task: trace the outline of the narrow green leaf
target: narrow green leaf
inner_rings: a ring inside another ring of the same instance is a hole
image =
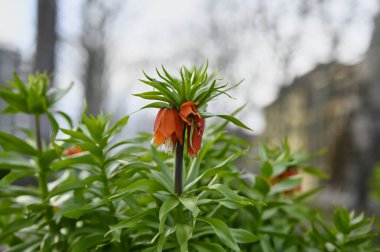
[[[303,193],[299,195],[298,195],[293,199],[296,201],[301,201],[306,199],[314,195],[324,189],[324,187],[322,186],[318,187],[317,187]]]
[[[51,113],[47,112],[46,114],[49,121],[50,121],[51,126],[53,133],[52,131],[52,136],[50,141],[55,148],[59,148],[57,144],[55,142],[56,137],[58,133],[60,127],[59,126],[53,115]]]
[[[156,149],[152,145],[151,150],[153,156],[153,160],[157,163],[158,166],[166,176],[170,178],[172,175],[170,170],[167,164],[160,158],[159,154]]]
[[[239,202],[241,201],[241,197],[235,192],[223,184],[212,184],[214,185],[209,185],[208,188],[212,190],[215,190],[219,192],[224,196],[230,200],[234,201]]]
[[[193,242],[189,245],[192,247],[198,252],[226,252],[226,251],[223,247],[216,243],[206,242],[202,242],[196,241],[198,242]]]
[[[106,241],[101,233],[100,235],[99,232],[95,232],[97,233],[87,234],[85,234],[87,235],[82,237],[76,243],[72,245],[71,249],[68,251],[77,252],[83,252],[90,251],[91,248],[95,248],[97,246],[95,245],[101,244]]]
[[[302,168],[303,173],[304,172],[312,175],[322,179],[328,179],[329,177],[330,176],[315,168],[316,167],[309,166],[310,167],[306,167]]]
[[[111,128],[108,133],[108,135],[112,136],[116,134],[121,132],[121,131],[125,126],[127,123],[129,119],[129,115],[125,116],[117,121]]]
[[[37,218],[36,217],[33,217],[29,218],[21,218],[13,221],[3,229],[2,233],[0,233],[0,241],[2,241],[7,237],[20,230],[26,227],[33,225]]]
[[[36,149],[23,140],[13,135],[4,132],[0,132],[0,144],[2,148],[6,151],[15,151],[23,154],[30,155],[36,155],[37,153]]]
[[[261,239],[260,240],[260,245],[263,252],[273,252],[276,250],[273,250],[272,245],[271,247],[270,243],[268,239],[270,238],[266,236],[265,238]]]
[[[70,136],[74,139],[76,140],[78,140],[76,139],[81,140],[88,143],[93,143],[92,139],[91,139],[82,132],[74,130],[62,129],[61,130],[62,132]]]
[[[138,110],[138,111],[148,108],[160,108],[169,107],[169,104],[164,102],[154,102],[152,103],[151,103],[147,105],[144,106]]]
[[[147,92],[136,94],[132,94],[135,96],[141,97],[141,98],[149,100],[154,100],[166,102],[170,104],[176,105],[176,102],[164,96],[162,96],[160,92],[156,92],[154,91],[152,92]]]
[[[228,226],[222,221],[218,219],[212,218],[208,218],[204,217],[206,218],[198,218],[198,221],[202,221],[208,223],[214,230],[216,235],[218,236],[222,243],[223,243],[230,248],[235,251],[240,251],[240,249],[236,241],[232,235],[230,231]]]
[[[110,197],[110,200],[115,200],[119,198],[121,198],[134,193],[138,191],[141,191],[147,193],[151,193],[156,192],[163,189],[163,187],[156,181],[152,179],[143,179],[138,181],[137,181],[132,184],[121,191]]]
[[[88,205],[81,203],[67,203],[66,201],[66,203],[62,205],[57,213],[65,217],[69,218],[76,219],[80,218],[84,214],[92,212],[95,209],[101,206],[102,206],[102,204],[96,205]]]
[[[252,131],[252,129],[247,126],[241,122],[241,121],[234,117],[230,115],[215,115],[226,120],[238,126]]]
[[[178,199],[174,198],[170,198],[170,199],[164,202],[161,206],[159,211],[160,231],[158,232],[162,232],[163,230],[166,219],[166,218],[171,210],[172,211],[179,203]]]
[[[265,161],[260,170],[260,175],[267,179],[270,179],[272,175],[273,171],[272,165],[267,161]]]
[[[54,113],[56,113],[63,117],[68,124],[71,130],[73,128],[73,124],[72,120],[69,115],[62,111],[57,111]]]
[[[183,252],[188,252],[188,240],[191,238],[192,234],[192,227],[189,225],[177,223],[175,227],[176,227],[176,237],[178,242],[180,246],[180,251]]]
[[[274,194],[284,192],[295,188],[301,185],[302,181],[302,177],[299,175],[295,175],[285,179],[281,179],[279,183],[276,184],[271,187],[270,194]]]
[[[258,241],[259,239],[259,237],[251,232],[247,230],[243,229],[236,229],[230,228],[231,233],[234,238],[237,242],[238,243],[253,243]]]
[[[198,195],[193,197],[179,197],[180,202],[191,212],[193,217],[196,218],[198,215],[200,211],[200,210],[197,206]]]
[[[8,185],[22,178],[29,177],[27,176],[31,176],[35,173],[35,169],[26,169],[28,170],[23,170],[21,171],[17,170],[13,170],[11,171],[2,178],[0,180],[0,186],[3,185]]]
[[[31,196],[35,196],[39,197],[40,196],[40,192],[35,188],[23,186],[7,185],[0,185],[0,198],[2,197],[6,198],[7,197],[14,197],[27,195]]]
[[[103,236],[106,237],[113,232],[117,230],[126,228],[130,228],[136,225],[138,222],[143,221],[143,219],[144,217],[153,213],[157,210],[153,208],[150,208],[138,214],[126,218],[120,222],[110,228],[110,230]]]
[[[15,153],[7,152],[0,152],[0,170],[4,169],[15,170],[34,170],[35,166],[29,161],[25,159],[19,155]]]
[[[74,85],[74,83],[72,82],[66,87],[62,89],[60,88],[54,87],[53,89],[49,90],[53,95],[52,99],[50,100],[49,101],[49,107],[50,107],[56,103],[61,99],[71,90]]]
[[[266,195],[270,190],[270,185],[267,180],[259,176],[258,175],[255,179],[255,181],[254,188],[258,190],[258,191],[264,195]]]
[[[343,209],[339,209],[335,210],[334,217],[334,223],[337,229],[344,234],[348,234],[350,231],[350,217],[347,209],[341,208]]]
[[[191,183],[197,178],[199,174],[199,170],[201,163],[205,157],[209,149],[214,145],[216,141],[220,139],[221,135],[222,134],[217,134],[216,136],[212,138],[212,140],[206,143],[200,150],[197,157],[193,159],[192,159],[190,168],[186,178],[185,187],[185,191],[186,189],[186,187]]]
[[[173,178],[170,177],[161,172],[153,170],[151,170],[151,175],[154,179],[156,181],[162,185],[168,192],[173,193],[174,193],[174,188],[173,190],[174,185]]]
[[[27,105],[25,98],[27,98],[25,96],[8,91],[4,90],[1,90],[0,93],[0,97],[7,103],[8,103],[10,108],[13,108],[11,109],[7,109],[7,112],[12,112],[12,111],[16,112],[21,111],[27,113],[29,113]]]
[[[96,163],[92,155],[86,154],[83,154],[75,156],[71,157],[68,157],[64,159],[60,160],[56,162],[51,165],[51,169],[54,171],[57,171],[62,169],[66,169],[72,167],[76,168],[75,167],[75,165],[82,164],[87,164],[92,165],[96,164]]]
[[[47,200],[54,196],[62,194],[66,192],[78,189],[86,189],[87,187],[87,186],[83,181],[79,180],[75,181],[66,183],[63,183],[54,188],[48,195],[46,198],[46,200]]]

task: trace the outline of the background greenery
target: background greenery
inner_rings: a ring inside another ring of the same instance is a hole
[[[16,135],[0,131],[0,169],[9,171],[0,181],[0,249],[7,251],[214,251],[374,251],[372,225],[373,219],[338,207],[331,216],[331,220],[306,204],[305,200],[317,193],[321,188],[298,192],[304,172],[322,178],[326,177],[316,168],[307,164],[311,157],[292,152],[286,140],[281,146],[256,145],[259,155],[256,163],[245,164],[244,169],[239,168],[236,161],[246,153],[250,144],[235,136],[226,133],[227,122],[208,125],[203,140],[203,145],[197,158],[186,157],[184,161],[184,190],[180,197],[173,192],[173,158],[150,144],[151,134],[144,133],[133,139],[119,140],[117,136],[128,122],[128,116],[121,118],[115,124],[110,124],[110,115],[87,116],[85,110],[81,121],[76,127],[65,113],[54,110],[54,104],[63,93],[48,89],[49,78],[45,75],[31,75],[27,83],[22,82],[16,75],[14,80],[0,90],[0,96],[9,105],[4,112],[29,114],[35,121],[35,131],[21,127]],[[42,142],[39,123],[41,117],[47,117],[50,123],[51,139],[47,142]],[[69,128],[61,128],[57,121],[58,116],[67,121]],[[258,175],[251,172],[256,164],[260,167]],[[289,170],[297,170],[297,174],[287,175]],[[31,183],[19,185],[27,177]],[[76,147],[77,153],[68,152]]]

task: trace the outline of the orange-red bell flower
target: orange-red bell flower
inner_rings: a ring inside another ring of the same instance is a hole
[[[194,102],[190,101],[183,103],[180,108],[180,115],[182,120],[189,125],[193,124],[192,123],[189,119],[191,118],[188,118],[192,116],[195,117],[200,117],[200,116],[196,108],[196,104]]]
[[[187,151],[189,155],[194,157],[198,155],[198,152],[201,146],[202,138],[203,135],[205,122],[204,118],[198,117],[197,116],[194,120],[194,124],[191,126],[187,125],[187,135],[188,139],[187,144]],[[193,127],[192,133],[191,131],[191,127]]]
[[[159,145],[160,144],[164,143],[168,152],[170,153],[174,150],[176,142],[179,141],[182,146],[183,142],[183,136],[184,124],[181,120],[181,118],[178,112],[175,108],[161,108],[158,113],[154,125],[154,135],[155,143]]]
[[[182,120],[186,123],[187,133],[187,151],[190,156],[197,156],[201,145],[204,128],[205,120],[200,115],[196,107],[196,103],[189,101],[182,104],[180,108],[180,116]]]

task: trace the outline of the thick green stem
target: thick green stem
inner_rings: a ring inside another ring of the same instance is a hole
[[[182,186],[183,167],[183,153],[184,147],[178,142],[177,142],[176,146],[175,165],[174,183],[175,182],[174,188],[175,192],[178,196],[182,194],[182,190],[183,184]]]
[[[101,173],[103,182],[104,190],[106,197],[109,197],[111,193],[110,192],[109,186],[108,184],[108,180],[106,172],[104,165],[102,165],[101,169]],[[113,214],[115,213],[115,208],[113,204],[110,200],[107,199],[107,200],[109,207],[110,212]]]
[[[38,182],[42,200],[43,203],[46,198],[48,193],[48,189],[47,185],[48,181],[47,175],[45,169],[41,165],[39,161],[42,153],[42,141],[41,137],[40,120],[40,115],[36,113],[35,118],[35,129],[36,143],[38,154]]]
[[[40,116],[39,114],[35,114],[35,129],[36,141],[37,149],[39,153],[42,151],[42,146],[41,131],[40,120]]]
[[[42,148],[41,128],[40,123],[40,116],[39,114],[35,114],[35,129],[36,143],[38,154],[37,159],[38,157],[38,184],[41,195],[41,200],[44,205],[48,202],[45,202],[48,195],[48,177],[47,168],[42,166],[40,162],[40,159],[43,151]],[[45,211],[45,215],[46,219],[49,224],[51,231],[53,231],[54,227],[53,223],[52,222],[52,216],[53,214],[51,206],[47,205]]]

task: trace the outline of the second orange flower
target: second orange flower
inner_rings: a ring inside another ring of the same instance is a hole
[[[199,150],[201,145],[205,121],[200,115],[194,102],[189,101],[182,104],[179,111],[174,108],[161,108],[157,115],[154,126],[154,138],[156,144],[165,144],[166,150],[169,154],[174,151],[177,141],[183,146],[185,137],[185,130],[187,133],[187,151],[190,156],[197,156]]]

